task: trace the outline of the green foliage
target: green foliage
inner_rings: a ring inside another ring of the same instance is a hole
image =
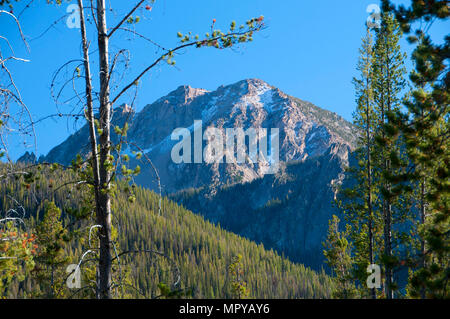
[[[382,243],[382,220],[379,210],[379,199],[377,195],[379,187],[376,182],[377,178],[377,172],[374,168],[374,159],[377,155],[374,139],[379,121],[379,117],[374,106],[374,49],[373,36],[368,28],[366,35],[363,39],[357,66],[359,76],[353,80],[355,86],[357,107],[354,113],[354,123],[361,133],[358,142],[358,148],[354,153],[356,161],[347,170],[347,178],[353,180],[352,184],[342,186],[336,199],[336,205],[341,211],[349,227],[347,234],[353,247],[352,255],[354,268],[352,272],[355,285],[359,288],[361,296],[365,297],[370,295],[376,297],[374,290],[369,291],[365,285],[367,274],[366,270],[368,265],[379,262],[379,254]]]
[[[228,269],[231,280],[231,288],[232,296],[238,299],[242,299],[246,298],[249,294],[247,287],[247,283],[242,279],[244,275],[244,267],[242,261],[242,255],[238,254],[238,255],[233,257]]]
[[[414,22],[424,19],[429,22],[439,19],[447,19],[449,15],[447,1],[413,1],[410,9],[401,6],[396,9],[384,0],[381,28],[377,32],[377,40],[373,47],[367,39],[363,43],[362,57],[358,66],[362,78],[356,80],[357,96],[356,124],[363,130],[360,146],[356,153],[358,162],[349,169],[356,182],[352,187],[341,190],[337,203],[342,210],[350,227],[349,237],[354,248],[351,257],[355,266],[355,282],[363,284],[365,266],[370,262],[383,264],[385,293],[378,296],[389,298],[400,295],[400,285],[395,279],[395,273],[409,271],[410,277],[406,289],[408,297],[448,298],[449,260],[450,249],[449,238],[449,166],[450,158],[448,133],[449,89],[448,65],[444,62],[447,56],[450,38],[446,37],[444,45],[434,45],[429,36],[419,29],[408,40],[418,45],[413,54],[415,68],[409,78],[415,87],[401,99],[405,86],[403,61],[405,57],[401,52],[399,42],[403,32],[409,33]],[[336,230],[326,254],[332,261],[336,259],[335,251],[343,250],[342,242],[336,239],[339,234]],[[401,106],[402,101],[406,109]]]
[[[363,292],[367,275],[366,269],[369,264],[376,263],[384,266],[385,282],[385,293],[379,296],[393,297],[394,287],[398,287],[394,280],[393,271],[401,269],[400,258],[405,258],[405,247],[411,247],[411,240],[408,235],[409,227],[405,225],[413,216],[411,209],[411,197],[399,193],[397,188],[393,186],[392,176],[406,168],[408,163],[402,148],[402,140],[398,132],[389,120],[389,114],[400,110],[401,96],[405,87],[405,81],[403,77],[405,72],[404,63],[405,56],[401,51],[399,43],[402,33],[393,15],[388,13],[383,13],[380,29],[376,31],[376,40],[373,44],[371,32],[368,28],[360,53],[360,58],[357,68],[361,76],[354,79],[357,107],[354,116],[355,125],[359,127],[361,132],[358,148],[355,153],[356,161],[348,170],[348,176],[356,181],[348,188],[342,189],[338,196],[337,205],[343,212],[349,227],[348,234],[354,248],[353,255],[355,283],[359,283]],[[371,289],[372,298],[376,297],[375,291]]]
[[[63,291],[62,288],[65,283],[66,276],[64,270],[68,264],[69,258],[65,252],[65,248],[69,241],[70,237],[66,229],[64,228],[61,216],[61,210],[52,202],[46,202],[44,215],[42,219],[36,227],[36,241],[39,247],[37,255],[35,258],[36,264],[34,271],[34,275],[39,285],[43,297],[48,298],[60,298]]]
[[[19,2],[21,0],[0,0],[0,8],[1,6],[5,6],[7,5],[10,10],[11,13],[14,13],[14,7],[13,3],[15,2]],[[62,4],[64,0],[46,0],[46,3],[51,4],[56,3],[54,4],[60,5]],[[69,2],[69,0],[65,0],[68,2]]]
[[[34,266],[34,256],[36,252],[37,245],[34,243],[35,235],[24,232],[11,221],[7,220],[1,219],[0,228],[0,296],[4,297],[8,295],[8,290],[13,280],[20,282],[24,280],[26,275],[29,275]]]
[[[414,87],[404,103],[406,110],[400,110],[390,115],[391,124],[401,133],[405,141],[405,149],[410,163],[407,171],[393,176],[397,181],[415,185],[417,189],[399,188],[401,192],[414,194],[417,199],[415,205],[420,214],[417,231],[420,243],[415,260],[416,267],[412,270],[408,292],[411,297],[432,298],[449,298],[450,292],[448,282],[450,274],[450,242],[449,238],[450,228],[450,177],[449,168],[450,159],[449,128],[448,118],[450,103],[449,91],[450,79],[448,61],[450,38],[447,34],[442,44],[435,44],[427,33],[431,23],[448,20],[449,12],[448,1],[414,0],[410,6],[393,6],[390,1],[383,0],[383,9],[393,11],[404,32],[410,34],[408,40],[417,46],[412,55],[415,68],[409,75]],[[423,20],[427,25],[426,29],[422,29]],[[418,29],[413,30],[416,24]]]
[[[194,36],[191,31],[185,34],[178,32],[177,36],[180,40],[181,46],[177,48],[195,45],[196,48],[211,47],[218,49],[225,49],[241,43],[247,43],[253,41],[253,37],[254,33],[259,31],[264,28],[264,16],[259,16],[261,17],[249,19],[246,23],[246,27],[243,26],[236,31],[236,22],[232,20],[228,32],[223,32],[219,29],[215,29],[216,19],[213,19],[213,22],[211,26],[211,32],[207,32],[202,39],[198,34]],[[174,54],[174,50],[169,50],[169,52],[161,57],[170,65],[175,65],[175,61],[173,60]]]
[[[158,288],[160,292],[160,296],[158,296],[158,298],[165,299],[176,299],[185,298],[190,296],[192,292],[190,289],[172,290],[169,286],[163,283],[158,283]]]
[[[129,205],[136,202],[136,196],[129,187],[133,182],[133,177],[140,173],[140,166],[131,169],[128,165],[129,155],[120,153],[127,134],[128,125],[126,120],[123,127],[115,126],[114,131],[118,138],[118,142],[110,141],[110,120],[107,115],[118,98],[130,88],[133,84],[128,85],[119,94],[114,101],[110,101],[108,94],[99,99],[100,120],[95,120],[92,109],[92,93],[88,63],[89,63],[84,19],[80,13],[82,30],[83,54],[85,59],[86,97],[86,103],[87,107],[86,118],[90,122],[94,121],[95,128],[90,128],[89,137],[91,141],[91,157],[83,160],[79,156],[69,169],[76,178],[76,182],[67,182],[67,185],[74,184],[85,190],[84,196],[77,207],[68,207],[72,223],[79,222],[99,224],[89,227],[88,247],[82,258],[88,253],[95,255],[94,260],[98,261],[98,278],[90,278],[92,283],[98,279],[99,286],[93,290],[100,290],[98,297],[109,298],[111,286],[109,275],[111,261],[115,261],[118,265],[120,278],[122,274],[119,258],[120,254],[111,238],[111,201],[121,194],[118,184],[127,190],[125,196]],[[253,33],[262,29],[264,22],[262,16],[247,21],[247,27],[235,32],[235,21],[230,26],[230,31],[226,33],[214,28],[215,19],[211,28],[212,34],[202,41],[198,35],[193,37],[190,31],[188,35],[181,35],[181,42],[185,43],[172,50],[163,50],[167,52],[148,67],[134,80],[134,85],[138,85],[141,77],[152,68],[162,61],[166,61],[169,65],[175,65],[174,52],[189,46],[213,46],[220,49],[228,48],[234,44],[252,41]],[[131,11],[108,35],[107,30],[104,3],[98,2],[97,8],[92,8],[93,16],[97,12],[99,21],[103,20],[96,27],[102,27],[101,32],[96,34],[100,49],[100,63],[103,70],[107,69],[108,53],[108,44],[106,37],[110,38],[113,33],[120,28],[123,22],[134,25],[140,21],[140,17],[133,15],[136,9],[142,5],[142,0]],[[43,263],[53,268],[57,263],[57,255],[61,251],[56,237],[55,247],[48,246],[42,256]],[[109,73],[106,80],[100,76],[100,92],[110,92]],[[32,185],[38,181],[31,175],[27,175],[22,180],[27,189],[31,189]],[[95,227],[96,235],[102,244],[95,246],[91,243],[91,230]],[[50,207],[47,218],[56,223],[55,217],[58,212],[56,207]],[[55,173],[59,168],[56,164],[50,168],[50,173]],[[121,172],[126,182],[119,183],[117,179]],[[53,274],[50,292],[50,296],[54,296]],[[80,77],[82,72],[78,67],[73,75]],[[114,246],[115,257],[110,257],[111,250],[110,245]],[[48,240],[41,231],[42,242],[47,244]],[[54,189],[54,183],[50,182],[47,187]],[[60,0],[50,1],[46,2],[61,4]],[[1,0],[0,4],[9,3],[9,0]],[[151,10],[150,6],[146,4],[145,10]],[[123,288],[122,281],[116,287]],[[41,227],[46,227],[47,219]],[[100,260],[104,255],[107,260]],[[96,132],[99,137],[98,142]]]
[[[373,75],[373,89],[374,103],[378,121],[374,138],[375,143],[374,168],[378,173],[376,182],[379,186],[378,195],[381,205],[380,209],[383,220],[383,249],[380,253],[385,272],[385,294],[386,298],[392,298],[395,291],[394,287],[398,287],[394,278],[393,270],[400,267],[399,261],[401,257],[405,255],[404,250],[411,242],[408,237],[404,235],[402,228],[408,231],[408,227],[403,227],[409,218],[413,217],[409,209],[411,198],[395,191],[392,182],[392,176],[404,170],[409,165],[402,147],[403,141],[391,122],[388,115],[398,111],[401,107],[402,100],[401,96],[406,86],[404,61],[406,56],[401,50],[399,42],[403,33],[392,13],[382,12],[380,28],[376,31],[377,37],[374,48]]]
[[[355,298],[357,294],[353,279],[353,264],[351,248],[351,244],[348,239],[352,227],[348,224],[344,232],[339,231],[339,226],[340,220],[337,216],[333,215],[332,219],[329,222],[329,228],[327,238],[324,244],[325,249],[324,254],[327,260],[327,264],[334,270],[336,276],[334,279],[336,282],[335,289],[333,292],[333,297],[340,299],[348,299]]]
[[[113,272],[114,282],[118,282],[121,275],[124,286],[114,288],[114,297],[153,298],[182,297],[205,298],[231,298],[233,294],[228,279],[228,265],[233,256],[242,255],[242,264],[246,266],[242,278],[252,298],[330,298],[333,284],[325,272],[317,273],[301,265],[290,262],[274,252],[212,224],[200,217],[166,199],[162,201],[163,215],[158,215],[159,199],[157,194],[136,186],[134,192],[135,199],[134,203],[129,203],[127,194],[123,192],[116,192],[113,208],[114,232],[113,240],[119,252],[152,250],[158,251],[171,258],[180,270],[181,282],[175,287],[171,287],[175,282],[174,265],[162,256],[149,253],[124,254],[120,258],[121,273],[116,259],[113,264]],[[98,246],[97,229],[92,230],[90,245],[88,239],[94,209],[89,191],[69,182],[76,180],[73,172],[59,170],[52,171],[45,165],[39,173],[42,178],[37,178],[28,189],[22,186],[22,175],[16,181],[0,181],[0,203],[7,208],[7,196],[13,194],[31,216],[27,219],[33,229],[44,216],[45,201],[37,203],[35,199],[53,198],[56,206],[61,208],[64,228],[68,230],[69,242],[63,247],[70,263],[78,263],[82,254],[90,247]],[[36,282],[36,277],[26,276],[27,285],[21,285],[14,279],[8,293],[8,297],[21,297],[34,293],[41,296],[45,288]],[[81,265],[82,285],[87,285],[91,279],[95,279],[95,263],[88,261],[94,259],[96,254],[88,254]],[[87,288],[73,297],[78,298],[94,298],[96,294]],[[69,297],[76,293],[65,288],[64,292],[54,297]],[[162,282],[172,292],[162,297],[161,287]],[[61,264],[56,267],[58,271],[65,271],[65,265]],[[126,184],[119,181],[118,188],[124,188]],[[69,226],[76,221],[76,226]],[[58,186],[70,183],[64,187]]]

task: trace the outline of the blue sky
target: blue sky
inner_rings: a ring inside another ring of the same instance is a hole
[[[225,31],[233,19],[239,24],[249,18],[264,15],[268,28],[254,37],[254,41],[235,50],[195,49],[188,50],[176,58],[177,68],[164,65],[155,69],[142,80],[136,106],[138,110],[183,84],[213,90],[223,84],[230,84],[245,78],[259,78],[279,88],[286,93],[311,102],[321,107],[335,112],[350,120],[355,104],[352,77],[356,75],[355,67],[361,38],[365,34],[364,24],[368,16],[367,5],[378,2],[374,0],[313,1],[299,0],[274,1],[270,0],[159,0],[154,4],[151,12],[144,10],[137,13],[142,19],[136,28],[143,34],[166,47],[177,46],[177,31],[203,34],[209,30],[213,17],[217,20],[217,27]],[[35,4],[21,16],[22,29],[30,40],[30,54],[22,45],[14,24],[5,16],[0,16],[1,35],[6,35],[13,45],[17,55],[31,60],[31,62],[10,64],[18,87],[35,120],[56,112],[56,107],[50,95],[50,84],[54,72],[66,61],[80,58],[79,30],[68,28],[64,20],[38,39],[33,40],[66,12],[67,7],[72,1],[59,6]],[[155,46],[118,32],[110,44],[113,51],[123,47],[131,51],[130,78],[157,56]],[[38,139],[37,149],[39,154],[46,154],[50,149],[66,139],[75,129],[74,125],[63,119],[57,121],[49,119],[36,125]],[[117,10],[111,15],[110,26],[136,1],[112,1],[111,5]],[[438,40],[448,33],[450,24],[446,22],[431,29]],[[25,152],[23,146],[11,145],[10,150],[13,159]],[[411,47],[404,42],[403,48],[409,54]],[[2,50],[6,50],[5,43],[0,43]],[[60,107],[63,113],[71,108]]]

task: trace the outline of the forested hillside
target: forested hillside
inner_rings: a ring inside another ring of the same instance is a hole
[[[190,189],[176,193],[170,197],[194,212],[202,214],[206,218],[230,231],[234,232],[286,255],[290,260],[304,264],[316,270],[322,269],[324,262],[321,252],[328,228],[328,221],[337,211],[332,205],[335,194],[335,188],[343,177],[342,170],[343,162],[340,158],[350,152],[346,146],[334,145],[327,150],[325,155],[297,162],[293,161],[282,165],[278,173],[261,178],[248,183],[234,185],[221,188],[214,196],[208,196],[208,192],[203,189]]]
[[[40,1],[0,0],[0,295],[0,299],[46,299],[209,299],[283,298],[290,299],[450,299],[450,37],[448,33],[450,10],[449,0],[380,1],[364,5],[357,1],[347,4],[330,0],[326,10],[318,10],[318,1],[283,1],[283,6],[272,1],[210,1],[198,6],[183,0],[83,1]],[[264,315],[280,318],[276,305],[266,300],[263,311],[253,304],[224,302],[223,314]],[[163,307],[184,314],[213,316],[223,308],[179,300],[185,307]],[[345,30],[345,40],[331,32]],[[253,76],[264,76],[271,84]]]
[[[190,295],[195,298],[232,298],[231,283],[228,273],[228,268],[234,256],[242,255],[243,281],[247,283],[250,298],[330,298],[331,284],[330,279],[323,272],[319,274],[301,265],[293,263],[281,257],[274,252],[241,237],[224,230],[206,221],[202,218],[166,199],[162,200],[162,211],[159,217],[159,197],[151,191],[136,187],[134,193],[136,200],[131,204],[123,192],[118,192],[114,201],[113,214],[113,224],[118,234],[118,245],[121,251],[134,250],[153,250],[161,252],[173,260],[179,268],[181,275],[180,289],[192,290]],[[86,196],[72,184],[70,174],[58,170],[52,171],[45,168],[31,178],[32,182],[19,177],[12,183],[2,182],[0,199],[2,214],[13,207],[19,212],[21,204],[27,213],[25,220],[28,227],[27,231],[32,233],[44,214],[44,199],[53,199],[58,207],[62,209],[64,223],[68,231],[72,228],[78,230],[68,243],[65,250],[70,259],[58,267],[63,274],[68,263],[77,263],[88,245],[80,230],[89,226],[85,222],[69,223],[84,213],[76,209],[84,205],[82,198]],[[159,283],[170,285],[174,280],[173,271],[168,260],[155,254],[140,253],[130,255],[122,260],[122,267],[128,272],[127,279],[129,286],[120,296],[131,297],[155,297],[160,294]],[[26,277],[26,281],[22,283],[15,280],[6,295],[10,297],[36,296],[46,296],[44,290],[33,275]],[[77,290],[69,291],[62,285],[65,297],[71,297]],[[88,296],[86,292],[81,292],[75,297]],[[63,282],[67,275],[54,279]],[[131,286],[138,288],[139,292],[131,288]]]

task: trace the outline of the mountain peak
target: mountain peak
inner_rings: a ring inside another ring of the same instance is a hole
[[[35,164],[37,161],[36,155],[32,151],[31,153],[27,151],[17,160],[18,163],[29,164]]]
[[[309,158],[318,158],[328,153],[328,149],[333,145],[348,145],[352,150],[356,136],[352,124],[332,113],[312,104],[284,94],[277,88],[260,79],[250,78],[226,86],[222,86],[211,92],[186,85],[181,86],[129,117],[130,113],[118,112],[114,120],[120,127],[126,119],[130,124],[128,139],[149,153],[168,192],[178,191],[183,188],[196,187],[203,184],[210,184],[213,176],[219,185],[231,183],[237,178],[245,182],[250,181],[265,174],[265,164],[253,163],[224,163],[224,165],[175,165],[171,159],[171,151],[175,142],[172,138],[172,134],[176,128],[192,128],[195,120],[201,120],[203,128],[214,127],[224,132],[229,128],[241,128],[245,130],[250,128],[279,129],[279,153],[281,162],[303,161]],[[75,153],[82,153],[87,150],[88,129],[85,127],[62,144],[53,149],[47,157],[47,161],[64,163],[70,163]],[[153,188],[152,180],[144,180],[150,176],[142,175],[142,183],[147,186]],[[345,160],[347,156],[341,152],[335,152],[341,160]]]
[[[224,88],[230,88],[244,90],[248,91],[245,93],[251,93],[260,88],[271,88],[273,87],[266,82],[260,79],[254,78],[248,78],[250,79],[245,79],[237,82],[233,84],[227,86]]]
[[[116,111],[118,111],[122,113],[128,113],[132,112],[133,113],[135,112],[131,106],[125,103],[123,104],[118,106],[115,110]]]
[[[176,89],[168,94],[166,98],[170,98],[175,99],[184,104],[188,103],[197,97],[209,92],[207,90],[199,88],[194,88],[189,85],[181,85]]]
[[[258,86],[271,86],[268,83],[263,80],[256,78],[251,78],[243,80],[249,85],[257,87]]]

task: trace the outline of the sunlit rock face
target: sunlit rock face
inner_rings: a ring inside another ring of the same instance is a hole
[[[326,231],[328,219],[333,212],[332,201],[335,194],[335,187],[343,179],[343,169],[348,163],[349,155],[356,145],[357,134],[354,126],[335,113],[320,108],[310,103],[288,95],[260,79],[248,79],[226,86],[222,86],[213,91],[181,86],[135,113],[126,106],[114,109],[112,123],[121,127],[126,120],[129,124],[128,147],[122,148],[128,153],[139,150],[134,145],[138,145],[153,163],[160,175],[163,194],[172,194],[173,198],[193,210],[231,230],[284,252],[296,260],[303,261],[315,251],[321,253],[320,244]],[[231,161],[226,163],[174,163],[170,153],[178,140],[172,140],[171,135],[176,128],[185,128],[193,133],[195,121],[201,121],[203,130],[213,127],[225,134],[227,128],[258,129],[278,128],[280,170],[275,174],[267,174],[266,163],[256,163]],[[88,127],[84,126],[40,160],[68,164],[78,153],[89,154]],[[146,161],[138,163],[142,169],[136,180],[138,184],[157,190],[154,168]],[[318,257],[315,262],[306,263],[314,266],[320,262]]]

